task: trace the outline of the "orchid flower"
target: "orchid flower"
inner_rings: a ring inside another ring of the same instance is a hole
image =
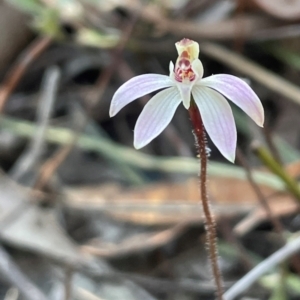
[[[204,72],[202,62],[198,59],[199,51],[199,43],[188,39],[183,39],[175,44],[178,54],[178,56],[175,67],[171,60],[169,67],[170,75],[148,74],[141,75],[134,77],[122,85],[116,92],[113,97],[110,108],[110,117],[116,115],[122,108],[136,99],[157,90],[164,89],[151,98],[142,111],[136,123],[134,131],[134,148],[139,149],[145,146],[161,133],[171,121],[177,108],[181,102],[186,109],[189,109],[191,102],[191,95],[199,110],[204,126],[211,140],[219,150],[224,157],[233,162],[235,158],[235,154],[237,139],[237,135],[236,128],[231,108],[225,97],[230,100],[239,107],[255,121],[257,125],[262,127],[264,122],[264,112],[263,107],[259,99],[252,89],[241,79],[232,75],[220,74],[202,78]]]

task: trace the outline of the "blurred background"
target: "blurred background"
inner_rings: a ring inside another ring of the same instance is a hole
[[[188,112],[180,105],[172,122],[163,133],[146,147],[138,151],[133,148],[133,128],[143,106],[152,96],[146,96],[125,107],[116,117],[110,119],[108,112],[111,98],[118,87],[133,76],[146,73],[168,74],[169,60],[176,61],[175,43],[185,37],[199,42],[201,60],[205,68],[204,76],[221,73],[233,74],[246,80],[260,97],[267,114],[263,130],[232,104],[238,131],[238,147],[236,164],[227,163],[209,139],[210,156],[209,169],[209,195],[216,220],[219,238],[220,263],[226,289],[260,262],[267,258],[300,231],[299,201],[300,155],[300,22],[300,0],[7,0],[0,0],[0,177],[0,299],[11,300],[198,300],[214,300],[214,287],[206,250],[204,222],[199,193],[199,166]],[[300,299],[300,256],[295,256],[284,264],[272,269],[236,299],[277,300]]]

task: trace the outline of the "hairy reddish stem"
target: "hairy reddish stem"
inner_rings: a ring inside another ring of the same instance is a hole
[[[194,129],[194,134],[199,153],[200,159],[200,189],[203,211],[205,216],[206,226],[206,236],[208,248],[209,256],[211,262],[212,270],[217,290],[217,296],[218,300],[223,300],[223,282],[222,277],[218,263],[218,259],[217,238],[215,221],[211,211],[207,191],[207,164],[206,139],[206,135],[205,130],[200,113],[196,105],[192,99],[189,111],[190,116]]]

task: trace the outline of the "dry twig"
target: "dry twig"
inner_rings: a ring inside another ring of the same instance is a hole
[[[15,88],[26,71],[29,66],[50,44],[52,40],[50,37],[43,37],[41,38],[37,38],[24,52],[17,63],[15,64],[6,77],[0,88],[0,112],[2,112],[4,108],[6,102],[8,98],[11,93]]]
[[[37,113],[37,124],[36,131],[28,147],[15,163],[13,167],[10,171],[10,174],[13,179],[18,181],[22,180],[24,176],[28,176],[28,172],[32,170],[36,166],[39,161],[44,149],[45,140],[45,136],[47,128],[56,97],[60,75],[59,69],[57,67],[53,67],[48,69],[45,75],[42,85],[42,89]]]
[[[40,289],[36,286],[28,279],[14,262],[12,259],[2,246],[0,246],[0,271],[12,285],[17,287],[22,295],[28,300],[47,300],[47,298]]]

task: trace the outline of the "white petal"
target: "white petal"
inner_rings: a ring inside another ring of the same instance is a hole
[[[109,113],[111,117],[115,115],[125,106],[134,100],[145,95],[157,90],[172,86],[174,85],[174,83],[169,76],[157,74],[143,74],[145,75],[140,75],[132,78],[121,86],[115,93],[111,102],[110,111]]]
[[[172,78],[174,71],[174,63],[171,61],[170,60],[169,67],[169,76]]]
[[[178,91],[176,87],[172,87],[160,92],[153,97],[145,106],[137,121],[134,131],[134,146],[137,150],[145,146],[161,133],[167,126],[170,122],[173,117],[178,106],[182,102]]]
[[[192,62],[192,70],[196,73],[197,77],[196,81],[197,80],[198,80],[202,78],[203,76],[204,71],[202,63],[199,59],[197,59]]]
[[[215,91],[209,88],[202,86],[194,86],[192,93],[196,104],[200,112],[203,122],[205,128],[208,134],[213,142],[225,158],[234,163],[235,156],[237,137],[236,127],[235,124],[231,108],[226,99],[221,95]]]
[[[201,80],[200,84],[211,88],[219,92],[238,106],[254,120],[259,126],[263,127],[264,119],[264,110],[261,102],[258,97],[250,87],[249,85],[239,78],[235,76],[224,74],[217,74],[219,75],[214,75]]]
[[[176,82],[177,87],[180,93],[181,99],[185,108],[189,110],[191,98],[191,91],[193,86],[192,82],[191,84],[188,80],[185,82]]]

